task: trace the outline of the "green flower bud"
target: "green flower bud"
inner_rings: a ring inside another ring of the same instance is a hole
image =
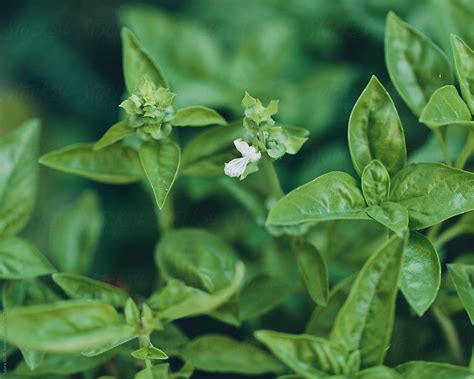
[[[137,91],[119,105],[127,112],[130,127],[135,128],[138,136],[143,140],[156,139],[161,139],[169,135],[171,131],[171,122],[175,116],[175,110],[172,104],[175,94],[163,87],[157,88],[153,82],[145,75],[140,80]]]
[[[245,112],[244,125],[248,130],[257,131],[262,128],[265,129],[273,126],[276,122],[270,117],[278,112],[278,100],[272,100],[267,107],[264,107],[260,101],[260,100],[254,98],[246,92],[242,102],[243,107],[245,108]]]

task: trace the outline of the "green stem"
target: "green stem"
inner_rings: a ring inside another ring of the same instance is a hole
[[[465,167],[466,163],[470,156],[474,148],[474,131],[470,130],[469,133],[468,139],[465,145],[456,162],[455,167],[458,168],[462,169]]]
[[[439,129],[432,129],[432,130],[436,137],[443,153],[447,165],[452,166],[452,161],[450,157],[448,149],[444,139],[442,133]]]
[[[427,233],[427,235],[428,239],[432,241],[436,238],[441,227],[443,223],[441,222],[437,224],[430,227]]]
[[[167,198],[162,209],[161,210],[157,209],[158,215],[158,221],[160,229],[162,233],[166,233],[174,228],[174,215],[173,198],[171,192]]]
[[[432,312],[441,329],[443,333],[452,355],[457,364],[463,365],[465,363],[465,359],[464,355],[458,334],[454,325],[451,319],[444,314],[437,306],[432,306]]]
[[[282,192],[280,183],[272,161],[270,158],[266,157],[262,159],[262,170],[267,178],[269,184],[270,190],[271,195],[277,200],[283,197],[284,193]]]
[[[137,339],[139,339],[140,347],[142,347],[149,346],[151,343],[149,335],[142,335]],[[146,368],[151,368],[152,366],[152,361],[149,359],[145,359],[145,362]]]
[[[434,240],[434,244],[436,248],[438,248],[442,246],[451,240],[463,234],[464,230],[463,226],[459,224],[456,224],[451,227],[447,229],[443,232]]]

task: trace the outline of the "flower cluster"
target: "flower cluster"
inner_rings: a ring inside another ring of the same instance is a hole
[[[234,144],[242,156],[225,164],[224,171],[226,175],[243,179],[249,174],[258,170],[257,162],[261,157],[265,152],[270,159],[279,159],[286,153],[295,154],[307,139],[307,131],[300,128],[294,128],[284,127],[277,125],[272,117],[278,112],[279,100],[272,100],[266,108],[258,99],[253,97],[246,92],[242,102],[244,109],[244,115],[243,124],[245,131],[242,139],[235,140]]]
[[[128,113],[129,126],[136,129],[137,135],[144,140],[154,139],[157,140],[165,137],[169,135],[172,127],[171,122],[175,116],[175,110],[172,104],[175,94],[163,87],[157,88],[153,82],[145,75],[140,80],[137,91],[119,105]]]

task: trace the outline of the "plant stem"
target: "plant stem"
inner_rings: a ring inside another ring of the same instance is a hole
[[[474,131],[470,130],[469,132],[468,139],[465,145],[456,162],[455,167],[458,168],[463,169],[474,148]]]
[[[432,306],[432,312],[442,331],[451,353],[453,357],[457,364],[463,365],[465,363],[465,359],[461,344],[459,338],[458,334],[454,325],[450,318],[443,313],[437,306]]]
[[[452,166],[452,161],[450,157],[448,149],[444,139],[442,133],[439,129],[432,129],[432,130],[436,137],[440,146],[442,151],[445,158],[445,161],[447,165]]]
[[[464,229],[462,225],[456,224],[451,227],[447,229],[443,232],[435,239],[434,244],[436,248],[438,248],[442,246],[451,240],[464,233]]]
[[[174,215],[173,198],[171,192],[167,198],[162,209],[161,210],[157,209],[158,215],[158,219],[160,230],[163,234],[173,229],[174,225]]]
[[[270,193],[276,200],[280,199],[284,195],[281,189],[280,183],[272,161],[270,158],[266,157],[262,159],[262,170],[267,178],[270,188]]]
[[[151,343],[149,335],[143,335],[138,337],[140,345],[140,347],[142,347],[149,346]],[[150,368],[152,367],[152,363],[150,359],[145,359],[145,362],[146,368]]]

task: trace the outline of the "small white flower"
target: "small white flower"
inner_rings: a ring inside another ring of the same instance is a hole
[[[239,177],[244,173],[247,166],[250,162],[254,162],[258,161],[261,157],[261,153],[256,150],[255,147],[249,145],[248,143],[241,139],[234,140],[234,144],[237,149],[242,155],[242,157],[234,159],[227,163],[225,165],[224,171],[227,176],[234,177]]]

